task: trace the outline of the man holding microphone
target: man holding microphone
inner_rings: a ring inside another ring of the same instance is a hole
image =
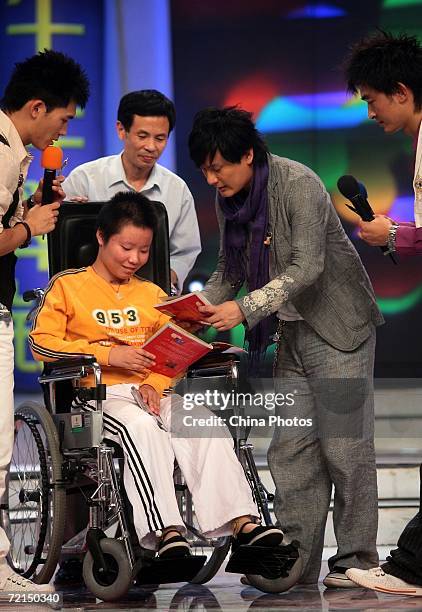
[[[0,499],[4,496],[6,476],[12,453],[14,436],[13,368],[14,364],[12,306],[15,289],[15,249],[27,247],[32,237],[48,233],[54,229],[63,192],[57,182],[53,187],[55,194],[53,203],[41,206],[41,184],[29,203],[23,201],[23,186],[32,158],[25,147],[30,144],[42,151],[67,132],[68,121],[75,116],[77,103],[84,108],[89,95],[88,79],[79,64],[64,54],[50,50],[45,50],[16,65],[4,92],[0,113],[0,396],[3,400],[0,415]],[[0,526],[0,596],[12,592],[50,592],[54,589],[48,585],[38,585],[16,573],[7,565],[6,558],[9,548],[9,541],[4,531]]]
[[[375,120],[388,135],[402,130],[413,140],[416,151],[413,182],[415,223],[399,223],[384,215],[376,215],[374,220],[361,223],[360,237],[371,246],[387,246],[389,251],[405,255],[422,255],[422,139],[420,127],[422,118],[422,47],[416,37],[404,35],[395,36],[381,32],[364,39],[353,47],[345,68],[348,90],[359,94],[368,106],[368,117]],[[421,507],[419,512],[406,526],[399,538],[397,548],[391,551],[386,563],[368,570],[353,568],[347,570],[346,575],[358,585],[381,592],[392,594],[422,596],[422,530]]]

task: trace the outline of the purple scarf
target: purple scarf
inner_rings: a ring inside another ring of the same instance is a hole
[[[230,282],[247,281],[248,292],[261,288],[269,282],[269,247],[263,244],[267,236],[268,222],[268,201],[267,190],[269,170],[267,164],[260,166],[255,166],[251,186],[248,193],[241,192],[230,198],[225,198],[218,194],[218,203],[225,217],[224,238],[224,245],[225,262],[224,279]],[[245,338],[248,342],[249,353],[248,364],[250,373],[257,368],[271,342],[270,335],[273,325],[272,317],[267,317],[247,332]],[[249,268],[247,272],[246,259],[246,251],[249,234],[250,239]]]

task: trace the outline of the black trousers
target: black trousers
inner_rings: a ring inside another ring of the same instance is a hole
[[[409,583],[422,586],[422,505],[420,500],[420,505],[419,510],[415,517],[407,524],[399,538],[398,543],[398,548],[391,551],[386,563],[381,566],[386,573],[393,575]],[[422,483],[422,464],[420,467],[420,499],[421,501]]]

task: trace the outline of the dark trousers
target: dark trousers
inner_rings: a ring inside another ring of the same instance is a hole
[[[386,563],[381,566],[386,573],[393,575],[409,583],[422,586],[422,507],[421,500],[419,510],[415,517],[407,524],[399,538],[398,543],[398,548],[391,551]],[[420,467],[420,500],[422,491],[422,464]]]

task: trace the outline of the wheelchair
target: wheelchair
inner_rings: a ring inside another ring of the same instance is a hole
[[[191,496],[177,465],[174,471],[175,493],[193,554],[183,563],[155,558],[154,553],[139,546],[132,521],[131,508],[120,479],[123,468],[123,457],[120,447],[103,437],[102,420],[102,403],[105,398],[105,386],[101,380],[101,370],[94,357],[85,356],[46,363],[39,379],[44,394],[45,406],[35,402],[25,402],[15,410],[15,443],[6,490],[7,497],[0,509],[0,521],[11,543],[8,561],[15,571],[39,583],[48,582],[53,575],[61,555],[83,555],[83,578],[88,589],[100,600],[113,601],[122,598],[133,584],[158,584],[168,582],[206,583],[216,574],[226,557],[231,545],[231,537],[206,538],[201,534]],[[48,237],[50,275],[71,267],[80,267],[92,263],[96,257],[95,222],[101,203],[82,205],[64,203],[61,208],[56,230]],[[285,541],[275,549],[267,549],[268,554],[258,562],[252,553],[247,561],[247,578],[252,585],[266,592],[282,592],[294,585],[300,577],[302,565],[297,543]],[[240,358],[236,354],[212,352],[191,367],[183,384],[197,380],[219,381],[232,391],[239,383]],[[164,205],[156,203],[158,229],[155,233],[150,260],[137,274],[152,280],[168,292],[170,283],[167,217]],[[253,457],[253,447],[247,440],[249,431],[235,431],[234,446],[264,523],[272,524],[268,504],[273,499],[260,480]],[[88,526],[66,538],[66,508],[70,494],[76,491],[86,507],[76,509],[78,514],[88,510]],[[233,554],[225,571],[246,573]],[[81,380],[92,373],[96,383],[90,389],[81,385]],[[41,298],[42,291],[26,292],[25,299]],[[92,409],[86,410],[88,401]]]

